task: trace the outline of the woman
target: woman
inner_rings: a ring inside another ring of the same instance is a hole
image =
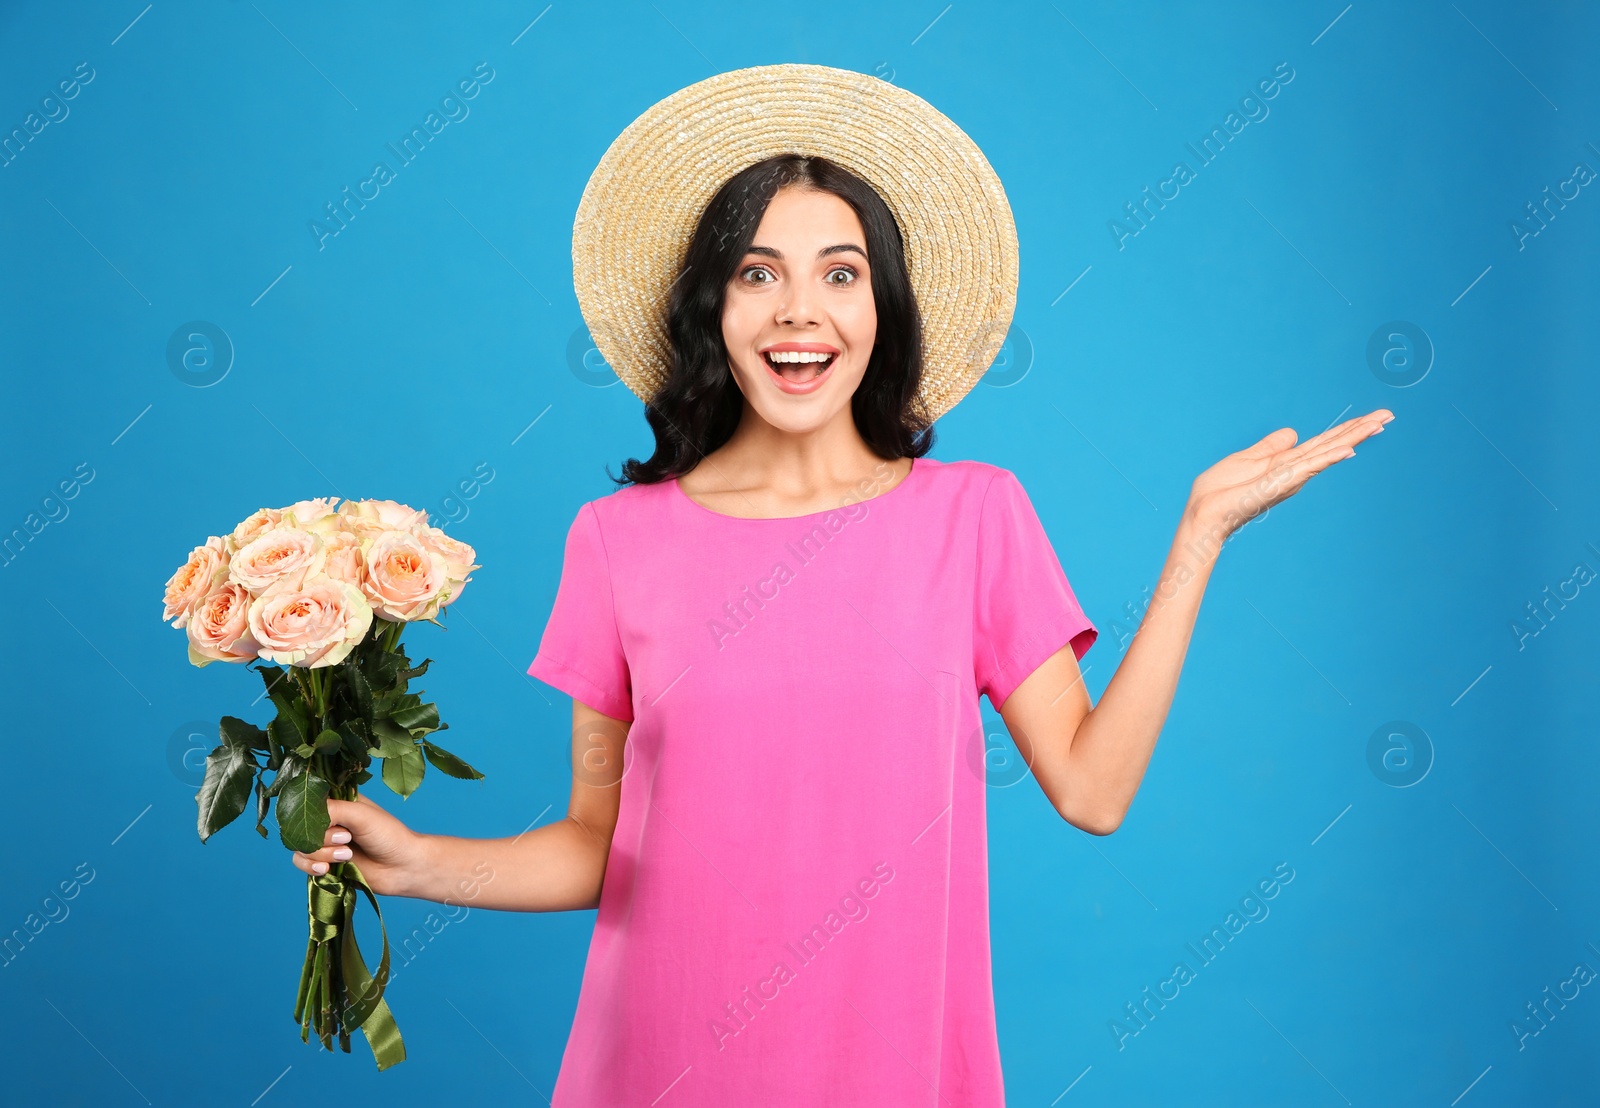
[[[984,818],[986,753],[977,697],[990,697],[1049,801],[1067,822],[1099,836],[1117,829],[1136,791],[1171,702],[1210,566],[1228,534],[1381,429],[1386,409],[1347,422],[1300,445],[1285,427],[1196,478],[1150,611],[1099,704],[1092,708],[1076,664],[1096,637],[1016,476],[986,462],[931,460],[932,418],[960,399],[989,363],[993,318],[1008,322],[1015,289],[1008,209],[953,125],[909,93],[819,66],[773,66],[722,75],[664,101],[629,129],[639,180],[676,180],[657,152],[681,138],[699,174],[711,150],[739,169],[691,212],[688,243],[649,221],[671,206],[645,188],[641,205],[596,224],[596,196],[626,179],[615,145],[584,196],[575,247],[580,302],[607,357],[647,404],[656,452],[624,466],[623,489],[583,505],[568,532],[557,600],[529,673],[573,696],[573,788],[567,817],[511,839],[477,840],[415,833],[369,800],[331,801],[328,846],[293,860],[302,870],[353,857],[377,892],[527,911],[599,908],[579,1001],[552,1104],[1001,1105],[1004,1097],[990,979]],[[728,131],[748,117],[770,127],[780,104],[793,113],[777,130],[797,147],[821,147],[823,130],[840,127],[862,141],[832,157],[778,153]],[[946,184],[970,188],[962,205],[919,203],[894,170],[915,142]],[[626,336],[639,320],[663,325],[669,357],[651,360],[649,334]],[[639,263],[638,249],[668,243],[669,270]],[[720,116],[686,94],[710,85]],[[978,267],[964,283],[939,277],[973,261]]]

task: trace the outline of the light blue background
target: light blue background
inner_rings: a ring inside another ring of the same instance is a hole
[[[1083,662],[1096,701],[1112,677],[1196,473],[1285,424],[1303,437],[1378,406],[1398,413],[1388,430],[1231,540],[1211,581],[1170,718],[1124,826],[1103,840],[1063,824],[1030,780],[989,792],[995,992],[1010,1104],[1574,1104],[1600,1097],[1593,985],[1520,1046],[1511,1022],[1584,963],[1600,970],[1600,905],[1594,881],[1598,599],[1592,582],[1519,643],[1513,624],[1600,555],[1594,420],[1599,181],[1519,244],[1512,223],[1582,163],[1600,171],[1595,12],[1575,4],[1219,5],[473,5],[133,4],[7,6],[0,14],[0,125],[10,131],[84,61],[96,76],[0,174],[6,423],[1,529],[57,516],[2,568],[10,626],[0,658],[10,722],[0,833],[6,845],[0,931],[17,929],[82,862],[95,876],[0,974],[1,1098],[23,1104],[270,1104],[336,1096],[351,1103],[545,1102],[569,1027],[594,914],[471,913],[442,931],[397,975],[391,998],[411,1059],[380,1075],[359,1035],[348,1058],[301,1044],[289,1013],[304,943],[304,878],[243,819],[202,847],[180,757],[185,724],[246,712],[260,680],[242,667],[191,668],[179,633],[159,622],[162,584],[195,545],[259,508],[317,495],[391,498],[433,511],[484,563],[447,623],[407,634],[459,752],[488,774],[482,784],[431,778],[411,801],[375,794],[417,829],[498,838],[562,815],[568,794],[568,700],[524,676],[554,595],[567,523],[650,438],[637,398],[574,373],[570,224],[586,178],[613,137],[651,102],[719,70],[803,60],[880,74],[928,99],[974,136],[1008,187],[1023,251],[1016,328],[1001,367],[940,423],[936,458],[992,461],[1021,477],[1101,638]],[[459,119],[322,250],[307,226],[482,61],[496,74]],[[1282,861],[1296,873],[1260,918],[1120,1050],[1112,1023]],[[195,388],[168,369],[168,337],[195,319],[216,324],[235,349],[227,377]],[[1368,337],[1396,319],[1419,327],[1435,350],[1428,375],[1404,388],[1383,383],[1368,364]],[[1402,789],[1368,766],[1369,736],[1398,719],[1429,735],[1428,775]],[[1282,61],[1296,74],[1211,165],[1186,152]],[[1120,249],[1109,225],[1181,158],[1198,177]],[[388,900],[391,939],[421,926],[434,905]],[[66,505],[46,499],[83,462],[95,475]],[[482,463],[495,475],[469,498],[446,499]]]

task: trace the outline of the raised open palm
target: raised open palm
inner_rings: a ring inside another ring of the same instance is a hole
[[[1339,424],[1296,446],[1297,433],[1289,426],[1274,431],[1251,446],[1222,459],[1195,478],[1186,512],[1203,525],[1230,534],[1249,520],[1298,491],[1308,479],[1337,462],[1354,455],[1355,445],[1381,430],[1395,416],[1389,409],[1378,409]]]

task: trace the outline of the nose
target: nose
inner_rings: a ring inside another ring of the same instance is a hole
[[[819,320],[814,298],[815,292],[806,282],[797,282],[789,285],[785,296],[776,313],[777,322],[795,326],[814,326]]]

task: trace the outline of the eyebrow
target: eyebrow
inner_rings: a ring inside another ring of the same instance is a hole
[[[817,256],[819,260],[834,254],[852,251],[861,255],[863,259],[867,258],[865,251],[860,247],[852,243],[843,243],[825,247],[818,252]],[[784,259],[782,253],[774,248],[752,245],[746,253],[768,256],[780,260]]]

